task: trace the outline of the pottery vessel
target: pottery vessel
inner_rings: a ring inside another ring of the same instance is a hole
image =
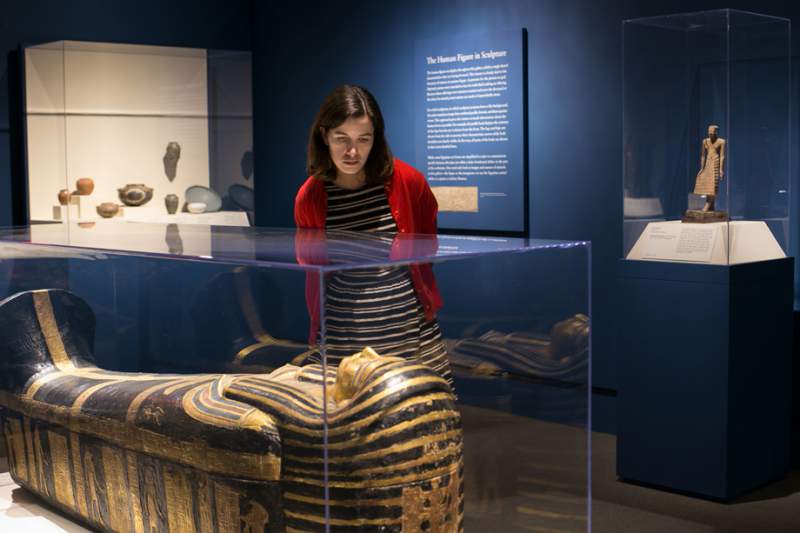
[[[191,202],[187,204],[187,211],[190,213],[197,214],[205,212],[207,205],[202,202]]]
[[[90,195],[93,191],[95,185],[93,180],[88,177],[77,179],[76,184],[77,193],[80,195]]]
[[[154,189],[143,184],[128,184],[124,187],[118,189],[118,195],[123,204],[130,206],[140,206],[145,204],[152,199]]]
[[[176,213],[178,208],[179,203],[179,199],[177,195],[173,194],[167,194],[164,199],[167,212],[171,215]]]
[[[114,203],[108,202],[104,202],[96,207],[97,212],[101,217],[106,218],[110,218],[116,215],[119,211],[119,205]]]
[[[63,189],[59,191],[58,196],[58,200],[60,205],[65,206],[68,204],[71,198],[71,194],[68,189]]]
[[[181,151],[180,143],[176,142],[169,142],[166,148],[166,151],[163,157],[164,170],[169,181],[173,181],[177,174],[177,166]]]

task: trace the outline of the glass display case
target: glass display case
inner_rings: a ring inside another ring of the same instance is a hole
[[[156,222],[189,224],[248,225],[254,209],[252,131],[251,52],[92,42],[58,41],[24,48],[24,96],[28,215],[31,222]]]
[[[140,526],[172,531],[532,531],[590,531],[590,256],[588,243],[484,237],[335,232],[144,223],[114,225],[86,222],[38,225],[0,233],[0,319],[0,343],[6,355],[0,375],[0,416],[15,481],[93,527],[130,530]]]
[[[790,177],[790,20],[728,9],[627,20],[623,24],[623,185],[624,197],[623,258],[714,264],[736,264],[784,257],[789,241]]]

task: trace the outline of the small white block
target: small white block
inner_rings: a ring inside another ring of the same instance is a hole
[[[97,202],[90,196],[88,196],[73,194],[71,198],[71,203],[77,204],[79,218],[86,219],[98,217],[96,210]]]
[[[79,216],[78,206],[71,204],[65,206],[59,205],[53,205],[53,220],[62,221],[73,220],[77,220]]]

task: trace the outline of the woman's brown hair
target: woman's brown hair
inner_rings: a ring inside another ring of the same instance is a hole
[[[378,104],[373,95],[363,87],[351,85],[342,85],[333,90],[324,100],[311,127],[307,150],[307,173],[325,182],[335,180],[337,172],[324,139],[322,131],[326,132],[339,126],[350,118],[360,118],[366,115],[371,121],[374,129],[373,136],[373,144],[364,168],[367,183],[381,183],[393,174],[393,156],[385,137],[384,121]]]

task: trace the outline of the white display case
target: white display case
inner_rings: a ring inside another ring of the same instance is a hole
[[[251,53],[157,46],[67,41],[61,41],[24,48],[24,58],[27,195],[29,221],[36,222],[99,221],[172,222],[172,217],[183,215],[180,222],[248,224],[247,211],[254,211],[252,135]],[[150,188],[152,197],[142,205],[135,205],[143,194],[135,191],[126,199],[120,190],[138,183]],[[218,215],[195,217],[185,208],[189,202],[205,202],[205,211]],[[105,220],[96,208],[104,203],[121,206],[113,216]],[[76,181],[89,178],[93,186],[90,194],[81,194]],[[179,215],[169,214],[166,195],[176,195],[170,200]]]

